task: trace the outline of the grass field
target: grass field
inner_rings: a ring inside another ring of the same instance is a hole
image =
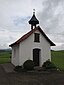
[[[64,70],[64,51],[51,51],[51,55],[52,55],[51,59],[54,64],[59,68],[63,70]],[[11,62],[10,55],[11,57],[11,51],[0,51],[0,64],[4,63],[8,63]]]
[[[59,68],[62,70],[64,70],[64,51],[52,51],[51,54],[52,54],[52,58],[51,58],[53,63]]]
[[[8,51],[0,50],[0,64],[4,63],[8,63],[12,60],[10,58],[11,54],[11,51]]]

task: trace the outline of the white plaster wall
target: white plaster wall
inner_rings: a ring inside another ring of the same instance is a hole
[[[51,60],[50,46],[49,42],[46,40],[42,34],[40,34],[40,43],[34,42],[34,32],[32,35],[22,42],[20,43],[19,48],[19,65],[23,65],[24,62],[29,59],[33,60],[33,49],[37,48],[41,49],[41,51],[40,54],[41,52],[40,59],[40,66],[42,66],[43,62],[44,62],[49,59]],[[35,33],[41,33],[39,31],[35,31]]]
[[[12,49],[12,56],[11,60],[12,64],[16,66],[19,65],[19,46],[17,45],[15,46],[13,46]]]

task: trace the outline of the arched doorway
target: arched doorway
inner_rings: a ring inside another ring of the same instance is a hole
[[[39,66],[39,65],[40,61],[39,63],[40,59],[39,61],[40,57],[40,49],[36,48],[34,49],[33,50],[33,61],[35,65],[35,66]]]

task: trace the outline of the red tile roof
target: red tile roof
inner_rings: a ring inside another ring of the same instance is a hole
[[[9,46],[11,47],[15,45],[17,45],[21,42],[28,38],[31,34],[37,30],[39,30],[46,39],[50,44],[51,46],[55,46],[55,45],[46,35],[40,27],[39,26],[30,31],[26,34],[24,35],[18,40],[10,45]]]

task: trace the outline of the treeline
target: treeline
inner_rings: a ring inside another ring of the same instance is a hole
[[[11,52],[11,49],[0,49],[0,52]]]

